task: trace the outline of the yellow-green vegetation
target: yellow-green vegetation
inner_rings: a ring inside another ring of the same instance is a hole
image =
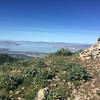
[[[73,89],[77,86],[80,86],[83,82],[88,81],[89,77],[89,75],[85,67],[81,67],[83,66],[79,64],[78,53],[72,53],[71,51],[63,49],[60,50],[53,54],[51,54],[44,58],[37,58],[28,60],[22,59],[17,59],[10,57],[6,55],[0,55],[0,100],[18,100],[18,98],[22,98],[24,100],[34,100],[39,90],[48,86],[49,90],[45,91],[44,97],[45,95],[45,100],[67,100],[68,96],[69,97],[73,99],[74,97],[72,93]]]

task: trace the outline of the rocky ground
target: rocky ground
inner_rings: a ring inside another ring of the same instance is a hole
[[[81,52],[78,58],[78,62],[84,67],[86,67],[90,75],[90,77],[89,81],[81,83],[81,85],[77,87],[76,87],[71,83],[69,81],[68,85],[69,89],[71,86],[72,90],[72,93],[73,97],[74,98],[70,97],[66,100],[100,100],[100,43],[98,43],[94,45],[89,48],[88,49]],[[48,89],[46,88],[43,89],[38,92],[37,98],[39,98],[40,94],[42,98],[43,98],[43,97],[42,93],[43,94],[45,89]],[[55,79],[55,82],[53,84],[55,83],[55,87],[57,85],[57,81],[59,81],[59,79]],[[36,99],[39,100],[43,100],[41,99]],[[61,84],[65,85],[64,83]]]
[[[98,43],[93,46],[92,46],[88,49],[80,52],[72,53],[70,51],[62,49],[57,52],[53,54],[51,54],[43,58],[32,59],[26,60],[18,59],[18,60],[10,58],[10,59],[6,59],[11,62],[9,62],[5,61],[7,60],[4,59],[8,57],[2,55],[0,60],[5,62],[0,64],[0,89],[1,87],[0,94],[1,92],[0,97],[3,98],[8,98],[6,99],[0,99],[3,100],[100,100],[100,44]],[[12,89],[12,86],[14,86],[17,85],[17,87]],[[22,83],[20,83],[20,85],[18,80],[22,81]],[[11,78],[12,82],[10,83],[9,84],[10,80]],[[2,80],[5,78],[7,80]],[[17,84],[15,84],[15,80],[16,81]],[[15,79],[14,81],[13,79],[14,77]],[[7,89],[9,88],[10,90]]]
[[[87,68],[89,73],[90,73],[91,77],[91,80],[90,81],[85,83],[86,84],[81,85],[80,89],[78,90],[78,94],[76,91],[76,99],[74,100],[100,100],[100,43],[98,43],[94,45],[89,48],[88,49],[81,52],[80,55],[81,61],[80,59],[80,64]]]
[[[91,77],[90,81],[86,82],[82,85],[81,85],[75,95],[76,99],[75,97],[75,100],[100,100],[100,59],[93,59],[95,60],[91,59],[89,60],[85,60],[80,62],[81,64],[82,65],[87,68],[88,72],[90,73]]]

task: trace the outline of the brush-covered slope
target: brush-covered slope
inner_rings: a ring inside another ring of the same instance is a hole
[[[12,58],[8,56],[4,55],[0,56],[2,58],[3,56],[3,59],[0,59],[1,61],[4,60],[3,63],[1,63],[0,68],[0,100],[100,100],[100,63],[99,59],[90,59],[87,61],[85,61],[81,59],[80,58],[79,52],[73,53],[71,51],[63,49],[61,49],[55,53],[48,56],[44,58],[37,58],[28,60],[22,59],[18,59]]]

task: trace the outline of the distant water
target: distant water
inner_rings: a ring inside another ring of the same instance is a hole
[[[46,44],[37,44],[39,45],[35,44],[20,44],[22,45],[12,46],[0,46],[1,50],[2,48],[5,49],[9,49],[11,51],[20,51],[29,52],[33,52],[46,53],[52,53],[57,51],[58,50],[60,49]]]

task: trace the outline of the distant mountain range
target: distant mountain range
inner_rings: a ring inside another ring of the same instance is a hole
[[[38,44],[36,45],[41,44],[45,44],[50,45],[57,48],[63,48],[77,50],[84,49],[88,48],[92,45],[94,44],[87,44],[75,43],[71,43],[57,42],[46,42],[40,41],[36,42],[30,41],[12,41],[4,40],[0,40],[0,45],[5,46],[15,46],[25,44]]]
[[[14,41],[6,41],[0,40],[0,45],[6,46],[11,45],[20,45]]]

